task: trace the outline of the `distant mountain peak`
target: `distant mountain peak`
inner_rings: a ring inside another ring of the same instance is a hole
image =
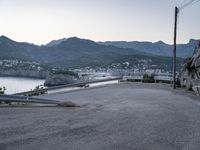
[[[0,42],[3,43],[16,43],[16,42],[7,37],[3,35],[1,36],[0,37]]]
[[[63,38],[58,40],[54,40],[45,45],[49,47],[56,46],[63,43],[63,44],[67,42],[71,42],[69,43],[73,42],[71,43],[76,42],[91,42],[95,43],[93,41],[85,39],[83,39],[76,37],[72,37],[68,38]]]
[[[0,39],[7,40],[13,41],[7,37],[3,35],[1,37],[0,35]]]
[[[195,45],[199,42],[197,41],[200,41],[200,40],[196,39],[190,39],[188,44]]]
[[[70,41],[81,42],[85,42],[96,43],[93,41],[88,39],[84,39],[76,37],[71,37],[69,38],[65,41]]]
[[[64,38],[57,40],[53,40],[50,42],[45,45],[49,47],[50,47],[58,45],[63,42],[67,40],[66,38]]]
[[[81,38],[75,37],[71,37],[66,40],[81,40]]]
[[[65,40],[67,41],[64,42],[79,42],[85,40],[77,37],[71,37]]]
[[[154,44],[166,44],[166,43],[160,40],[160,41],[155,42]]]

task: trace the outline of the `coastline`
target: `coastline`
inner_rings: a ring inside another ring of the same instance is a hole
[[[21,78],[34,79],[39,79],[43,80],[41,79],[45,80],[45,78],[41,77],[37,77],[33,76],[35,77],[30,76],[26,76],[16,75],[4,75],[0,74],[0,77],[8,77]]]
[[[43,85],[45,80],[43,79],[22,77],[14,77],[8,76],[10,77],[6,76],[0,76],[0,87],[4,87],[6,88],[5,93],[6,94],[11,94],[27,91],[33,89],[37,88],[35,87],[38,86]]]
[[[33,70],[35,71],[31,70],[15,70],[11,69],[13,70],[0,70],[0,77],[20,77],[29,78],[42,79],[46,79],[47,75],[48,77],[49,72],[47,71],[37,71]]]

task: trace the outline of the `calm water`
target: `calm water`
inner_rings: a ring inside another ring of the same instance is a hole
[[[44,84],[44,80],[40,79],[25,78],[11,77],[0,77],[0,87],[5,86],[6,88],[6,94],[11,94],[21,92],[27,91],[33,89],[38,85]]]

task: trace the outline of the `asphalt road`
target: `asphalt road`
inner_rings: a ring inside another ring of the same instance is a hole
[[[187,96],[180,92],[175,92],[153,85],[121,84],[119,85],[112,85],[100,88],[79,91],[75,92],[51,95],[43,96],[43,97],[60,100],[70,100],[82,106],[79,108],[45,107],[14,108],[6,107],[0,107],[0,150],[200,150],[200,101],[192,99],[191,97]]]

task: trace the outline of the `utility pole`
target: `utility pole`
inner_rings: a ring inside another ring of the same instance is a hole
[[[177,20],[179,11],[178,7],[175,7],[175,17],[174,32],[174,41],[173,56],[173,88],[176,89],[176,45],[177,31]]]

